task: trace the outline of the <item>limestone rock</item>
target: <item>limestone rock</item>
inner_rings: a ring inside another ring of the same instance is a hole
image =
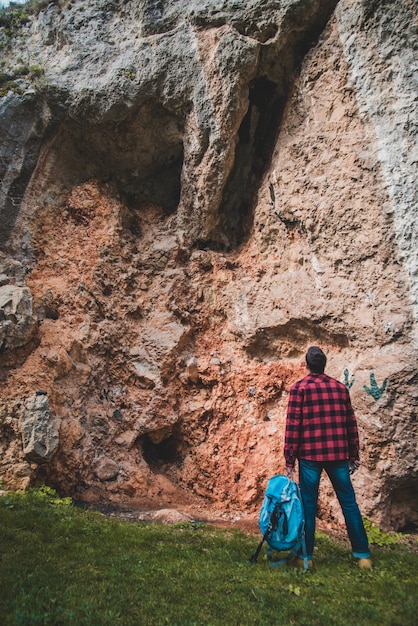
[[[38,393],[26,400],[21,424],[23,441],[23,451],[25,457],[28,461],[39,464],[50,462],[57,448],[59,441],[59,432],[60,420],[53,416],[50,409],[47,396],[42,393]]]
[[[32,298],[30,290],[24,287],[20,287],[13,285],[5,285],[0,288],[0,307],[2,319],[0,323],[0,339],[3,350],[16,348],[26,344],[34,334],[36,321],[33,315]]]
[[[160,509],[160,510],[153,512],[150,518],[153,520],[158,521],[164,524],[169,524],[185,522],[192,522],[193,520],[192,516],[185,512],[174,509]]]
[[[106,481],[110,480],[115,479],[119,472],[119,467],[116,461],[110,458],[103,456],[101,456],[94,465],[94,471],[99,480]]]
[[[186,375],[187,379],[188,379],[194,383],[198,382],[200,377],[199,376],[198,362],[196,358],[192,357],[186,361]]]
[[[139,380],[145,387],[153,387],[160,382],[160,374],[158,368],[144,359],[136,360],[132,362]]]
[[[75,0],[63,8],[53,2],[32,18],[4,50],[4,70],[16,74],[22,47],[42,72],[19,75],[18,85],[5,87],[0,102],[0,213],[1,229],[0,288],[7,311],[0,322],[7,349],[1,354],[1,478],[6,485],[28,484],[40,476],[22,455],[19,423],[23,402],[37,388],[47,390],[50,413],[61,419],[60,444],[41,476],[77,499],[143,502],[158,510],[186,500],[229,513],[256,516],[269,476],[284,468],[282,452],[288,389],[304,372],[304,353],[310,344],[320,344],[328,354],[328,372],[349,386],[360,429],[362,466],[354,479],[362,512],[386,528],[407,528],[418,524],[416,426],[417,299],[416,12],[412,1],[285,0],[124,2]],[[321,486],[320,516],[327,524],[342,517],[327,480]]]
[[[0,253],[0,359],[8,365],[14,363],[13,351],[30,343],[37,331],[37,320],[33,308],[33,299],[30,290],[25,283],[25,271],[20,263]]]

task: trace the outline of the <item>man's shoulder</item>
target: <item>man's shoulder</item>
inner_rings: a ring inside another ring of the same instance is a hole
[[[325,381],[324,379],[324,383],[331,387],[336,388],[337,388],[343,391],[347,391],[347,388],[345,384],[338,380],[334,378],[327,375],[324,375],[326,379]]]
[[[295,390],[299,388],[303,383],[305,379],[306,378],[304,378],[297,381],[291,385],[290,390]]]
[[[334,378],[329,376],[325,373],[319,374],[310,373],[303,378],[297,381],[290,389],[295,391],[304,389],[309,388],[313,386],[321,386],[329,388],[337,388],[342,390],[346,390],[346,386],[341,382]]]
[[[313,374],[308,374],[303,378],[299,380],[292,385],[291,390],[297,391],[305,388],[312,385],[315,381],[316,376],[312,375]]]

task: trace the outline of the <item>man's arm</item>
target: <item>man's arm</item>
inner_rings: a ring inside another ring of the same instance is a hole
[[[286,467],[289,471],[294,469],[296,459],[298,455],[301,417],[302,403],[301,395],[297,387],[293,386],[290,391],[287,412],[286,426],[285,435],[284,454],[286,462]]]
[[[348,390],[347,391],[346,408],[346,412],[347,436],[349,451],[349,460],[359,462],[359,439],[357,423],[353,408],[351,402]]]

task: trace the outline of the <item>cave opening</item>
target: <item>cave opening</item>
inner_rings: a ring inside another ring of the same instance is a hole
[[[182,442],[180,437],[177,434],[173,433],[160,441],[153,441],[152,435],[145,435],[141,438],[143,457],[150,469],[157,470],[167,465],[176,465],[182,462]]]
[[[253,80],[249,87],[249,106],[238,133],[238,143],[236,147],[234,165],[224,189],[223,197],[219,212],[219,225],[216,229],[223,234],[220,238],[214,234],[212,244],[206,244],[215,249],[221,249],[229,251],[244,243],[250,234],[253,218],[253,208],[261,179],[270,162],[278,131],[285,107],[286,97],[279,85],[265,76],[261,76]],[[215,243],[219,240],[227,243]]]
[[[181,190],[181,175],[184,157],[184,122],[180,116],[173,113],[151,98],[132,110],[115,112],[113,117],[98,122],[87,119],[66,119],[49,130],[50,136],[43,148],[46,154],[39,157],[48,159],[48,175],[41,183],[41,188],[36,190],[37,196],[47,201],[48,205],[61,203],[63,198],[72,188],[89,180],[110,183],[124,200],[130,212],[141,209],[144,205],[152,204],[159,207],[165,216],[177,211]],[[132,219],[132,231],[135,236],[135,220]]]
[[[396,529],[400,533],[413,534],[417,532],[418,528],[418,502],[416,497],[417,489],[417,481],[411,478],[402,485],[394,489],[391,494],[389,508],[389,526]]]
[[[399,532],[403,534],[418,534],[418,520],[416,521],[410,521],[405,523],[405,525],[399,528]]]
[[[89,176],[114,183],[121,195],[126,198],[131,207],[140,206],[145,203],[152,203],[161,207],[165,214],[171,214],[176,210],[180,199],[181,183],[181,174],[184,156],[183,137],[184,133],[183,122],[176,116],[154,100],[150,100],[119,119],[108,120],[98,124],[72,123],[71,133],[76,150],[80,152],[85,162],[84,170]]]

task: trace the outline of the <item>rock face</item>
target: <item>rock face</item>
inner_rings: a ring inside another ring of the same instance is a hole
[[[417,11],[414,1],[310,0],[146,2],[95,0],[91,2],[53,3],[3,38],[5,75],[19,77],[6,83],[0,102],[0,245],[1,480],[12,488],[45,481],[66,495],[90,501],[133,502],[165,506],[202,503],[229,514],[256,515],[269,476],[284,469],[282,451],[288,389],[303,374],[306,347],[318,343],[328,354],[328,373],[347,383],[362,434],[362,466],[354,480],[362,512],[388,529],[417,525],[417,294],[416,81]],[[29,404],[47,401],[49,417],[59,428],[59,443],[43,447],[45,432],[34,429],[33,454],[21,442]],[[324,478],[320,511],[323,520],[342,518]],[[18,57],[23,41],[32,65],[23,71]]]

